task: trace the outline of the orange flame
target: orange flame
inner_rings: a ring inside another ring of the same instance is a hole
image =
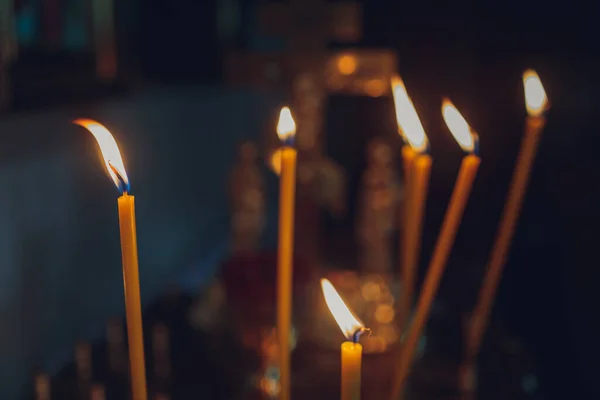
[[[364,324],[355,317],[345,304],[329,280],[325,279],[321,279],[321,285],[326,303],[333,316],[346,338],[350,340],[353,335],[362,328],[364,328]]]
[[[123,162],[118,146],[113,136],[108,129],[101,124],[91,119],[78,119],[72,122],[87,129],[96,139],[99,145],[108,172],[117,187],[121,188],[121,181],[127,186],[129,186],[129,182]]]
[[[416,111],[403,82],[399,77],[393,77],[391,83],[397,122],[400,131],[402,135],[408,142],[413,149],[418,152],[424,151],[427,146],[428,140],[426,134]]]
[[[283,107],[280,112],[279,119],[277,127],[277,133],[281,141],[287,141],[294,138],[296,131],[296,125],[291,113],[290,107]]]
[[[523,82],[525,94],[527,112],[530,116],[535,117],[539,116],[548,108],[548,99],[545,90],[537,73],[533,70],[529,69],[524,72],[523,77]]]
[[[474,134],[468,123],[449,99],[444,99],[442,105],[442,112],[444,120],[450,131],[463,150],[468,152],[472,152],[474,148]]]

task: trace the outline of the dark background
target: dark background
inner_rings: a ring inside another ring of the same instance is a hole
[[[522,134],[524,111],[521,74],[525,68],[536,68],[545,86],[552,106],[493,318],[524,339],[538,362],[541,385],[548,398],[599,398],[600,390],[597,385],[600,332],[597,241],[600,237],[598,145],[596,92],[598,87],[597,5],[580,2],[505,1],[495,4],[472,2],[402,2],[364,1],[364,36],[359,47],[390,47],[398,51],[400,71],[432,143],[433,167],[422,257],[424,266],[432,249],[462,154],[444,128],[440,113],[441,96],[449,96],[480,135],[482,164],[440,295],[464,311],[473,303],[500,214]],[[220,236],[225,244],[227,211],[223,205],[225,178],[237,140],[262,135],[266,118],[281,98],[279,93],[256,94],[248,89],[226,89],[222,83],[221,53],[232,46],[248,49],[257,43],[252,21],[255,2],[241,1],[241,24],[228,43],[217,34],[217,1],[169,1],[147,0],[117,6],[118,40],[122,63],[120,85],[108,95],[93,90],[76,99],[64,94],[58,85],[44,103],[22,96],[13,112],[1,118],[3,169],[9,183],[3,185],[8,205],[7,220],[20,212],[30,215],[32,207],[22,202],[27,172],[39,180],[54,165],[58,184],[67,191],[49,187],[33,198],[50,198],[65,209],[52,215],[71,217],[61,232],[54,222],[47,225],[66,255],[55,263],[92,264],[89,270],[100,271],[102,262],[91,259],[100,248],[80,246],[78,252],[67,251],[91,232],[112,249],[105,262],[118,262],[118,251],[109,223],[115,223],[111,189],[96,158],[68,155],[77,151],[95,154],[90,141],[64,122],[81,115],[102,119],[124,143],[128,168],[140,199],[140,254],[171,238],[169,250],[149,259],[159,259],[146,275],[149,298],[157,293],[165,276],[175,281],[189,261],[209,258],[208,237]],[[39,277],[38,269],[16,267],[41,263],[53,269],[52,261],[8,256],[9,250],[37,255],[46,241],[35,213],[20,222],[34,233],[5,251],[4,284],[16,292],[4,291],[4,320],[21,325],[3,336],[7,346],[24,332],[49,330],[47,335],[22,340],[22,350],[12,345],[22,375],[29,373],[35,364],[57,362],[77,338],[95,336],[104,317],[119,311],[121,293],[104,306],[102,286],[89,277],[84,285],[64,267],[72,283],[56,276],[56,310],[63,310],[72,297],[95,288],[89,307],[96,303],[98,312],[57,313],[55,321],[31,315],[48,297],[33,298],[24,294],[46,290],[42,280],[33,288],[27,283],[30,276]],[[331,96],[327,109],[328,153],[350,172],[350,210],[364,161],[363,148],[369,137],[381,135],[398,144],[390,100]],[[14,78],[23,81],[45,67],[34,62],[36,54],[24,52],[14,68]],[[351,224],[352,216],[324,227],[333,232]],[[219,235],[207,235],[201,227],[210,221],[221,229]],[[59,321],[69,333],[62,336],[47,327]],[[119,292],[120,281],[106,277],[105,285]],[[52,202],[44,200],[38,215],[52,212]],[[31,351],[31,343],[47,344],[51,350]],[[76,290],[58,294],[60,285]],[[92,220],[72,214],[74,208]],[[15,233],[6,227],[5,238]],[[142,195],[149,199],[144,211]],[[98,214],[114,220],[106,223]],[[2,370],[12,369],[7,361]],[[57,201],[57,192],[66,199]],[[156,171],[160,179],[146,171]]]

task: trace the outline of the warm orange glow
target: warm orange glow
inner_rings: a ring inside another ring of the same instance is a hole
[[[281,156],[282,150],[279,148],[273,151],[270,157],[270,167],[275,174],[280,175],[281,169]]]
[[[525,94],[527,112],[531,116],[535,117],[540,115],[547,109],[548,101],[545,90],[537,73],[533,70],[529,69],[523,73],[523,82]]]
[[[370,79],[372,80],[368,80],[365,84],[365,90],[368,95],[372,97],[378,97],[382,96],[385,92],[386,88],[386,82],[380,79]]]
[[[404,84],[399,77],[394,77],[391,82],[397,121],[400,132],[414,150],[418,152],[422,152],[426,149],[428,141],[423,127],[420,121],[417,113],[412,102],[409,97]]]
[[[347,307],[329,280],[325,279],[321,279],[321,284],[325,300],[326,303],[334,318],[345,336],[349,339],[359,330],[364,327],[363,323],[358,320]]]
[[[296,125],[291,113],[290,107],[284,107],[281,109],[277,128],[277,132],[279,139],[283,141],[291,139],[294,137],[296,130]]]
[[[385,304],[378,304],[375,309],[374,316],[376,321],[382,324],[389,324],[394,321],[395,316],[395,312],[393,307],[389,305]]]
[[[89,130],[96,139],[98,143],[105,162],[106,167],[109,174],[117,187],[121,187],[120,183],[121,179],[128,186],[129,182],[118,146],[113,136],[108,129],[101,124],[93,120],[87,119],[79,119],[72,122]]]
[[[361,291],[363,298],[367,301],[376,301],[381,297],[382,291],[381,287],[376,283],[372,282],[367,282],[362,286]]]
[[[338,58],[337,65],[338,69],[341,74],[346,76],[351,75],[356,71],[357,67],[357,60],[355,56],[350,54],[345,54]]]
[[[464,151],[471,152],[474,148],[474,140],[473,133],[468,123],[452,103],[449,99],[444,99],[442,105],[442,111],[443,117],[448,128],[456,140]]]

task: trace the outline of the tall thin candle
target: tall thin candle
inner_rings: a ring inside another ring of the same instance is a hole
[[[291,395],[291,361],[290,338],[292,323],[293,262],[295,192],[296,180],[296,151],[293,146],[296,128],[294,120],[288,107],[283,107],[280,112],[277,133],[282,143],[281,158],[279,213],[278,251],[277,326],[280,360],[281,400],[289,400]]]
[[[484,279],[474,311],[471,317],[467,342],[467,359],[474,359],[479,351],[491,309],[509,251],[512,238],[515,230],[537,148],[546,120],[544,114],[548,107],[548,102],[545,90],[536,72],[528,69],[523,76],[523,80],[528,117],[526,121],[525,132],[513,175],[512,182],[507,197],[502,217],[498,229]]]
[[[392,90],[399,133],[403,136],[406,143],[403,147],[402,154],[406,185],[407,189],[403,207],[400,212],[403,219],[403,224],[400,247],[401,251],[400,262],[402,289],[399,305],[399,317],[401,328],[405,329],[412,306],[416,282],[416,276],[421,246],[422,229],[432,158],[426,153],[428,146],[428,139],[412,102],[401,79],[396,76],[392,81]]]
[[[477,137],[463,118],[450,102],[445,101],[442,109],[445,121],[453,135],[460,145],[468,154],[463,159],[454,188],[438,238],[430,261],[425,279],[416,307],[415,315],[412,321],[405,341],[403,345],[401,358],[392,388],[392,399],[397,400],[402,393],[405,382],[409,374],[416,348],[430,314],[432,304],[434,300],[460,224],[480,162],[479,157],[474,153],[477,149]]]
[[[104,126],[94,120],[80,119],[73,122],[91,131],[99,145],[109,174],[122,195],[118,200],[123,276],[124,284],[130,367],[132,396],[133,400],[147,400],[147,394],[141,305],[137,247],[134,197],[129,194],[130,185],[117,144],[112,135]]]

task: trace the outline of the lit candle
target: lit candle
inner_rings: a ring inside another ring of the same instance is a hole
[[[427,154],[428,142],[426,134],[411,100],[401,79],[397,77],[392,80],[392,89],[397,120],[399,131],[407,144],[403,145],[402,156],[407,188],[403,208],[401,212],[403,219],[403,226],[400,245],[401,251],[401,274],[402,290],[399,305],[399,314],[400,326],[405,329],[412,306],[416,282],[416,275],[421,246],[422,226],[431,166],[431,157]]]
[[[520,211],[540,137],[546,122],[544,114],[548,107],[548,100],[543,86],[537,73],[531,69],[524,73],[523,77],[527,114],[525,132],[513,174],[512,181],[506,200],[502,217],[500,222],[483,282],[475,308],[471,318],[467,347],[467,357],[471,359],[475,357],[479,351],[489,315],[506,260]]]
[[[362,346],[358,341],[360,335],[366,331],[363,324],[347,307],[331,283],[326,279],[322,279],[321,284],[325,300],[328,307],[347,340],[341,344],[341,400],[359,400],[361,391],[361,375],[362,353]]]
[[[280,112],[279,121],[277,127],[277,132],[282,144],[280,155],[280,183],[278,249],[277,325],[280,358],[281,400],[290,400],[291,372],[290,338],[292,322],[293,264],[294,222],[295,187],[296,183],[296,151],[293,146],[296,128],[294,120],[288,107],[283,107]]]
[[[403,167],[403,172],[406,181],[410,174],[410,168],[414,159],[416,155],[415,151],[412,148],[408,142],[404,142],[406,143],[402,146],[401,152]]]
[[[398,76],[394,76],[391,80],[392,91],[394,103],[396,110],[395,114],[397,119],[399,133],[402,137],[404,143],[401,152],[403,167],[403,171],[405,179],[408,179],[410,167],[414,159],[416,154],[413,150],[409,142],[403,133],[399,116],[404,114],[402,107],[407,107],[406,101],[407,97],[403,82]]]
[[[413,149],[403,133],[399,120],[397,118],[398,126],[398,132],[404,141],[401,149],[404,183],[404,194],[399,215],[401,219],[401,227],[400,234],[401,242],[400,246],[401,250],[401,254],[405,254],[404,250],[406,237],[409,231],[408,220],[410,213],[409,197],[410,189],[410,171],[413,160],[417,154]],[[404,320],[407,315],[412,302],[412,298],[414,289],[412,286],[403,291],[403,295],[400,304],[400,323],[403,328],[405,324]],[[394,76],[391,81],[392,91],[395,106],[397,107],[402,103],[400,99],[396,100],[397,96],[402,96],[404,92],[402,80],[397,76]],[[410,276],[405,276],[406,272],[401,266],[401,275],[403,283],[409,280],[414,282],[414,278]],[[395,112],[396,118],[401,114],[401,109]],[[403,261],[401,265],[406,265]]]
[[[403,386],[409,373],[418,342],[430,314],[432,304],[435,297],[463,215],[480,162],[480,158],[475,154],[477,150],[477,136],[471,129],[465,120],[455,107],[446,99],[442,106],[443,117],[449,129],[461,147],[468,153],[463,159],[453,191],[444,219],[428,268],[423,287],[418,300],[414,317],[402,348],[402,354],[392,392],[392,399],[397,399],[402,393]]]
[[[116,141],[110,132],[101,124],[92,120],[80,119],[73,122],[91,131],[100,147],[108,173],[122,194],[118,199],[118,208],[120,228],[122,259],[126,312],[132,394],[133,400],[147,400],[147,395],[142,320],[137,249],[134,196],[129,195],[130,185]]]

